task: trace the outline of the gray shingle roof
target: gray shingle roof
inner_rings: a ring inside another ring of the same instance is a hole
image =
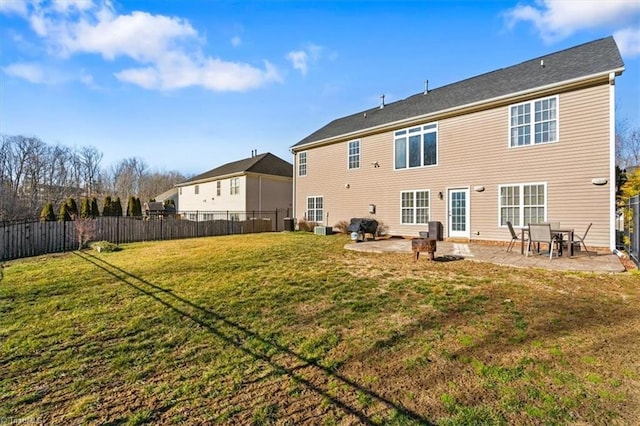
[[[290,163],[270,153],[265,153],[228,163],[198,175],[176,186],[183,186],[195,182],[213,180],[220,177],[237,174],[246,173],[253,173],[286,177],[293,177],[293,165]]]
[[[378,107],[359,112],[333,121],[296,143],[292,148],[399,121],[475,103],[583,77],[615,70],[621,71],[624,65],[613,37],[607,37],[561,51],[523,62],[519,64],[474,77],[429,91],[427,94],[421,93],[396,102],[385,105],[382,109]],[[540,65],[544,60],[544,68]]]

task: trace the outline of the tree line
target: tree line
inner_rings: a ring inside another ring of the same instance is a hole
[[[51,145],[36,137],[2,134],[0,138],[0,222],[20,219],[40,217],[44,212],[45,205],[49,204],[53,213],[63,213],[64,206],[72,199],[97,204],[94,212],[99,211],[102,216],[106,207],[107,215],[112,215],[112,208],[123,215],[121,200],[135,199],[148,201],[171,188],[177,183],[184,181],[187,177],[176,171],[152,171],[143,159],[134,157],[124,159],[109,167],[102,167],[103,154],[97,148],[90,146],[72,148],[59,144]],[[76,214],[81,217],[79,210]]]

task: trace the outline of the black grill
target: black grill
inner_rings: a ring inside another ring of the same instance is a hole
[[[354,232],[358,234],[358,240],[363,239],[361,240],[366,241],[366,234],[371,234],[374,239],[377,231],[378,223],[375,219],[359,218],[352,218],[349,225],[347,229],[350,232]]]

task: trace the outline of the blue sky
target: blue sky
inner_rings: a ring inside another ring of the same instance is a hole
[[[104,168],[130,156],[142,158],[152,170],[176,170],[188,175],[204,172],[227,162],[251,156],[251,151],[270,152],[292,162],[289,147],[332,120],[376,106],[382,93],[387,104],[423,91],[425,79],[434,88],[613,34],[622,53],[627,71],[616,81],[618,116],[637,129],[640,125],[640,2],[636,1],[423,1],[204,1],[0,0],[0,133],[39,137],[47,143],[73,147],[94,146],[104,154]]]

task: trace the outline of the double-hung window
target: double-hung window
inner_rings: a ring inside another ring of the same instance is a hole
[[[510,146],[514,147],[555,142],[558,140],[558,96],[551,97],[532,101],[510,106]]]
[[[195,185],[194,189],[194,193],[195,195],[199,195],[199,185]]]
[[[307,154],[306,152],[302,152],[298,154],[298,176],[306,176],[307,174]]]
[[[437,165],[437,153],[438,127],[436,123],[431,124],[414,127],[397,131],[394,134],[394,165],[395,169],[402,169]]]
[[[360,141],[358,140],[348,142],[348,169],[356,169],[360,167]]]
[[[499,187],[499,202],[500,226],[506,226],[506,222],[510,221],[513,226],[526,226],[531,223],[538,223],[545,222],[547,209],[546,202],[547,198],[546,191],[546,184],[542,183],[527,184],[503,185]]]
[[[232,195],[239,194],[239,178],[234,178],[230,179],[230,194]]]
[[[429,221],[430,212],[429,191],[425,190],[419,191],[405,191],[401,192],[401,224],[427,224]]]
[[[307,212],[306,217],[308,221],[321,223],[323,220],[324,211],[323,206],[323,196],[308,196],[307,199]]]
[[[221,196],[221,181],[217,181],[216,184],[216,194],[217,196]]]

